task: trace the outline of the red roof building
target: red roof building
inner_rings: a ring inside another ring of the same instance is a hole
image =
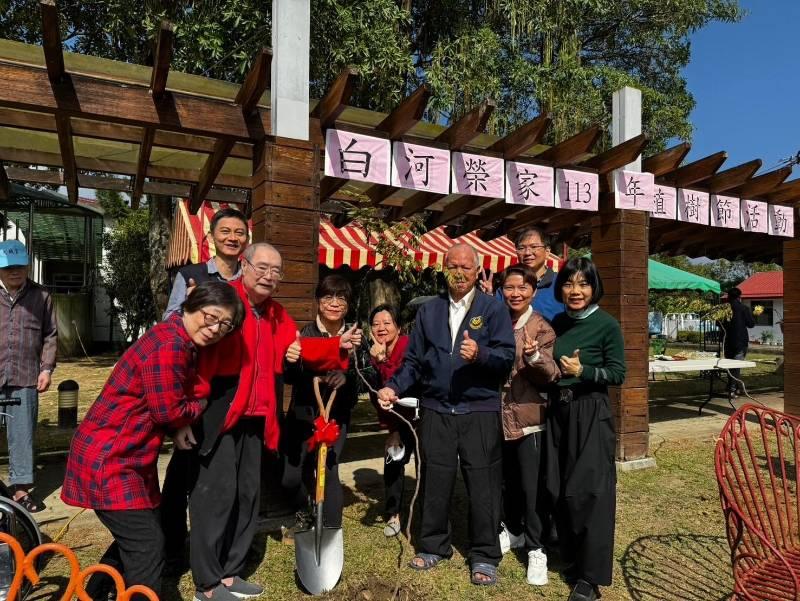
[[[742,299],[770,299],[783,298],[783,271],[775,271],[773,272],[757,272],[737,286],[742,291]]]

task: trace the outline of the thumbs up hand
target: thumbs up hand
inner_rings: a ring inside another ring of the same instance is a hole
[[[297,331],[295,340],[288,348],[286,352],[285,358],[287,362],[292,363],[296,363],[300,359],[301,353],[301,346],[300,333],[301,332]]]
[[[564,355],[560,356],[560,365],[562,373],[568,376],[579,377],[583,370],[583,367],[579,359],[580,350],[576,348],[571,357]]]
[[[358,328],[358,324],[356,323],[348,330],[343,333],[340,339],[340,348],[348,351],[360,347],[362,340],[362,331]]]
[[[464,330],[463,335],[463,339],[460,346],[460,355],[463,360],[470,362],[474,362],[478,356],[478,346],[477,342],[471,339],[467,330]]]

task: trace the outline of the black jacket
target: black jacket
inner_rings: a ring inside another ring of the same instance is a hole
[[[731,358],[736,354],[747,350],[749,341],[748,328],[755,327],[755,322],[751,310],[739,300],[734,300],[730,302],[733,315],[730,321],[723,322],[724,349],[724,353],[727,358]]]

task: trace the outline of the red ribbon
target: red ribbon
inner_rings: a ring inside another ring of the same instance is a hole
[[[336,421],[332,419],[326,422],[321,415],[314,420],[315,431],[308,441],[308,451],[313,451],[322,444],[324,444],[329,447],[333,445],[338,439],[340,435],[340,428]]]

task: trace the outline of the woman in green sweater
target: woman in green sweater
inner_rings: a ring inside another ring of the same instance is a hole
[[[556,300],[564,303],[566,311],[556,316],[552,323],[557,337],[553,353],[561,368],[561,378],[551,393],[547,424],[547,487],[554,500],[562,556],[570,566],[565,576],[574,585],[568,601],[592,601],[600,597],[598,587],[611,585],[615,520],[616,488],[615,453],[616,437],[607,386],[621,384],[625,376],[624,344],[619,322],[597,306],[603,294],[602,282],[595,266],[588,258],[571,259],[559,272],[554,287]]]

